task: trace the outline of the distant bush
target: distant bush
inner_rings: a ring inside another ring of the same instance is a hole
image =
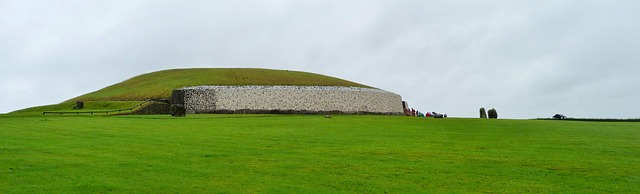
[[[82,101],[76,101],[75,106],[74,105],[73,109],[83,109],[84,107],[84,102]]]

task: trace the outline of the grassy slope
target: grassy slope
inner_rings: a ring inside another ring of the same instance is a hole
[[[69,111],[73,112],[78,111],[90,111],[113,110],[131,108],[143,102],[141,101],[85,101],[85,107],[80,110],[73,109],[75,102],[65,102],[58,104],[33,107],[12,112],[11,115],[29,115],[40,114],[45,111]]]
[[[172,90],[188,86],[209,85],[295,85],[310,86],[314,85],[327,86],[347,86],[370,87],[364,85],[332,77],[316,74],[304,72],[279,70],[244,68],[203,68],[199,69],[179,69],[159,71],[141,75],[122,82],[88,94],[69,100],[68,102],[79,100],[90,101],[141,101],[152,98],[170,98]]]
[[[332,193],[341,192],[374,193],[450,192],[549,193],[640,193],[640,123],[567,122],[518,120],[443,119],[425,119],[410,117],[368,116],[335,116],[331,120],[318,116],[272,115],[192,115],[182,118],[174,118],[167,116],[120,116],[116,117],[76,116],[34,116],[20,117],[0,114],[0,193],[29,193],[36,192],[71,193],[134,192],[141,193],[208,192]]]

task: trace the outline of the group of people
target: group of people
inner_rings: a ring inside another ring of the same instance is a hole
[[[442,114],[435,112],[429,112],[423,113],[419,111],[412,108],[410,109],[405,110],[405,115],[407,116],[424,117],[442,118],[447,118],[447,114]]]

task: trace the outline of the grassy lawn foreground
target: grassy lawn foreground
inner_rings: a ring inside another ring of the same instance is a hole
[[[63,193],[132,192],[139,193],[214,192],[251,193],[256,192],[279,193],[326,193],[347,192],[351,193],[466,192],[535,193],[546,192],[569,193],[640,193],[640,123],[573,122],[524,120],[430,119],[408,117],[337,115],[330,119],[317,115],[189,115],[183,118],[173,118],[169,116],[24,116],[0,115],[0,193]]]

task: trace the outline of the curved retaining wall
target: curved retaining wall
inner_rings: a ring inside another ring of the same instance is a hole
[[[297,114],[322,114],[327,113],[336,114],[340,113],[347,114],[378,114],[399,115],[403,114],[401,95],[377,89],[353,87],[319,86],[197,86],[184,88],[173,91],[173,104],[183,104],[188,113],[274,113]]]

